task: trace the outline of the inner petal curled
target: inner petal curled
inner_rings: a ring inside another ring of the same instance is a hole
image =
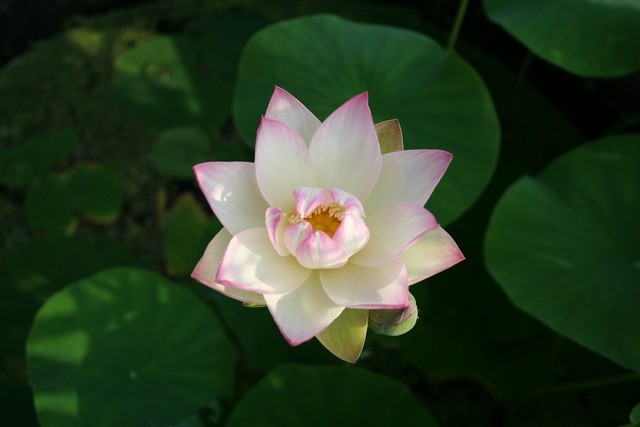
[[[369,231],[364,222],[364,211],[360,202],[353,196],[341,190],[304,187],[299,187],[293,193],[295,200],[296,212],[288,217],[289,224],[285,232],[284,239],[286,247],[304,267],[314,269],[328,269],[342,267],[348,261],[349,257],[364,247],[369,239]]]

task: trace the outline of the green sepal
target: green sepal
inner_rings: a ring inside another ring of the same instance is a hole
[[[403,151],[403,140],[402,131],[398,119],[392,119],[375,124],[375,128],[379,142],[382,154],[397,151]]]
[[[328,349],[334,355],[343,360],[351,363],[355,363],[361,354],[364,344],[366,336],[369,314],[369,310],[345,308],[338,318],[335,319],[326,329],[316,336],[320,343]]]
[[[406,308],[400,309],[386,309],[370,310],[369,315],[370,320],[369,326],[372,331],[382,335],[393,336],[399,336],[411,330],[415,325],[418,318],[418,311],[416,301],[412,294],[409,293],[409,304]]]

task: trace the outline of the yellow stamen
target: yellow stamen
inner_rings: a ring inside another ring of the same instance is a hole
[[[334,203],[330,205],[318,207],[306,218],[304,218],[312,227],[314,231],[321,231],[327,234],[331,239],[341,223],[343,208],[339,204]],[[298,216],[289,218],[290,223],[298,222],[301,220]]]

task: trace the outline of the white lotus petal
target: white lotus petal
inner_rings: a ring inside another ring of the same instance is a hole
[[[282,257],[275,251],[265,228],[245,230],[232,238],[222,259],[215,281],[225,286],[265,294],[285,293],[290,292],[302,284],[310,274],[310,270],[306,269],[299,264],[293,256]]]
[[[318,272],[313,272],[303,284],[290,293],[285,294],[265,295],[265,300],[270,311],[285,339],[292,345],[297,345],[310,339],[321,332],[335,320],[344,309],[330,300],[325,293],[318,277]]]
[[[312,166],[308,149],[301,136],[281,122],[269,119],[263,118],[257,134],[255,157],[257,183],[266,201],[272,206],[276,206],[286,211],[292,211],[294,203],[293,192],[296,188],[303,186],[313,186],[314,182]]]
[[[373,213],[367,217],[366,223],[371,235],[368,244],[351,258],[352,262],[365,266],[373,266],[385,264],[401,255],[408,247],[425,233],[439,226],[432,214],[422,207],[412,203],[402,202]]]
[[[408,303],[408,290],[407,273],[402,260],[396,260],[384,265],[375,267],[365,267],[350,263],[339,269],[320,271],[320,278],[324,289],[331,300],[337,304],[353,308],[377,309],[388,308],[399,308],[406,307]]]
[[[402,259],[406,266],[408,274],[408,280],[410,285],[416,283],[434,275],[464,260],[464,256],[452,238],[444,229],[438,227],[425,234],[402,254]]]
[[[251,228],[264,227],[264,215],[268,205],[262,196],[256,180],[254,164],[245,162],[210,162],[198,164],[193,168],[198,182],[213,211],[225,228],[233,235]]]
[[[338,188],[351,194],[361,200],[366,200],[379,175],[382,161],[380,149],[368,102],[367,94],[363,93],[346,102],[326,119],[314,134],[309,148],[316,179],[316,186],[324,188]]]
[[[279,255],[286,256],[290,254],[285,245],[285,233],[286,229],[289,224],[289,221],[286,214],[280,209],[276,207],[271,207],[266,211],[265,220],[267,229],[272,245]]]
[[[392,152],[382,155],[382,168],[377,182],[369,197],[364,204],[367,212],[374,212],[402,201],[411,202],[423,206],[427,201],[446,170],[452,158],[451,154],[445,151],[424,149]]]
[[[265,116],[270,119],[281,121],[300,135],[308,146],[313,135],[320,125],[320,121],[298,100],[285,90],[276,86],[268,106]]]
[[[216,275],[223,255],[232,237],[227,230],[223,228],[209,243],[203,255],[192,273],[191,277],[203,284],[227,296],[246,303],[264,305],[265,303],[263,296],[257,293],[228,287],[223,286],[215,281]]]

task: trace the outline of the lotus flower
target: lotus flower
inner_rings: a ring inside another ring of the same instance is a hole
[[[409,286],[462,261],[463,256],[452,238],[440,227],[432,214],[423,207],[451,161],[452,154],[438,150],[407,150],[383,154],[365,93],[353,97],[321,122],[299,101],[283,89],[276,87],[257,132],[255,162],[209,162],[196,165],[194,169],[199,184],[210,206],[224,227],[212,240],[191,277],[223,294],[251,305],[266,305],[285,339],[294,346],[315,337],[338,357],[353,362],[359,357],[365,338],[369,310],[397,310],[409,307]],[[381,125],[377,132],[388,130],[389,126]]]

